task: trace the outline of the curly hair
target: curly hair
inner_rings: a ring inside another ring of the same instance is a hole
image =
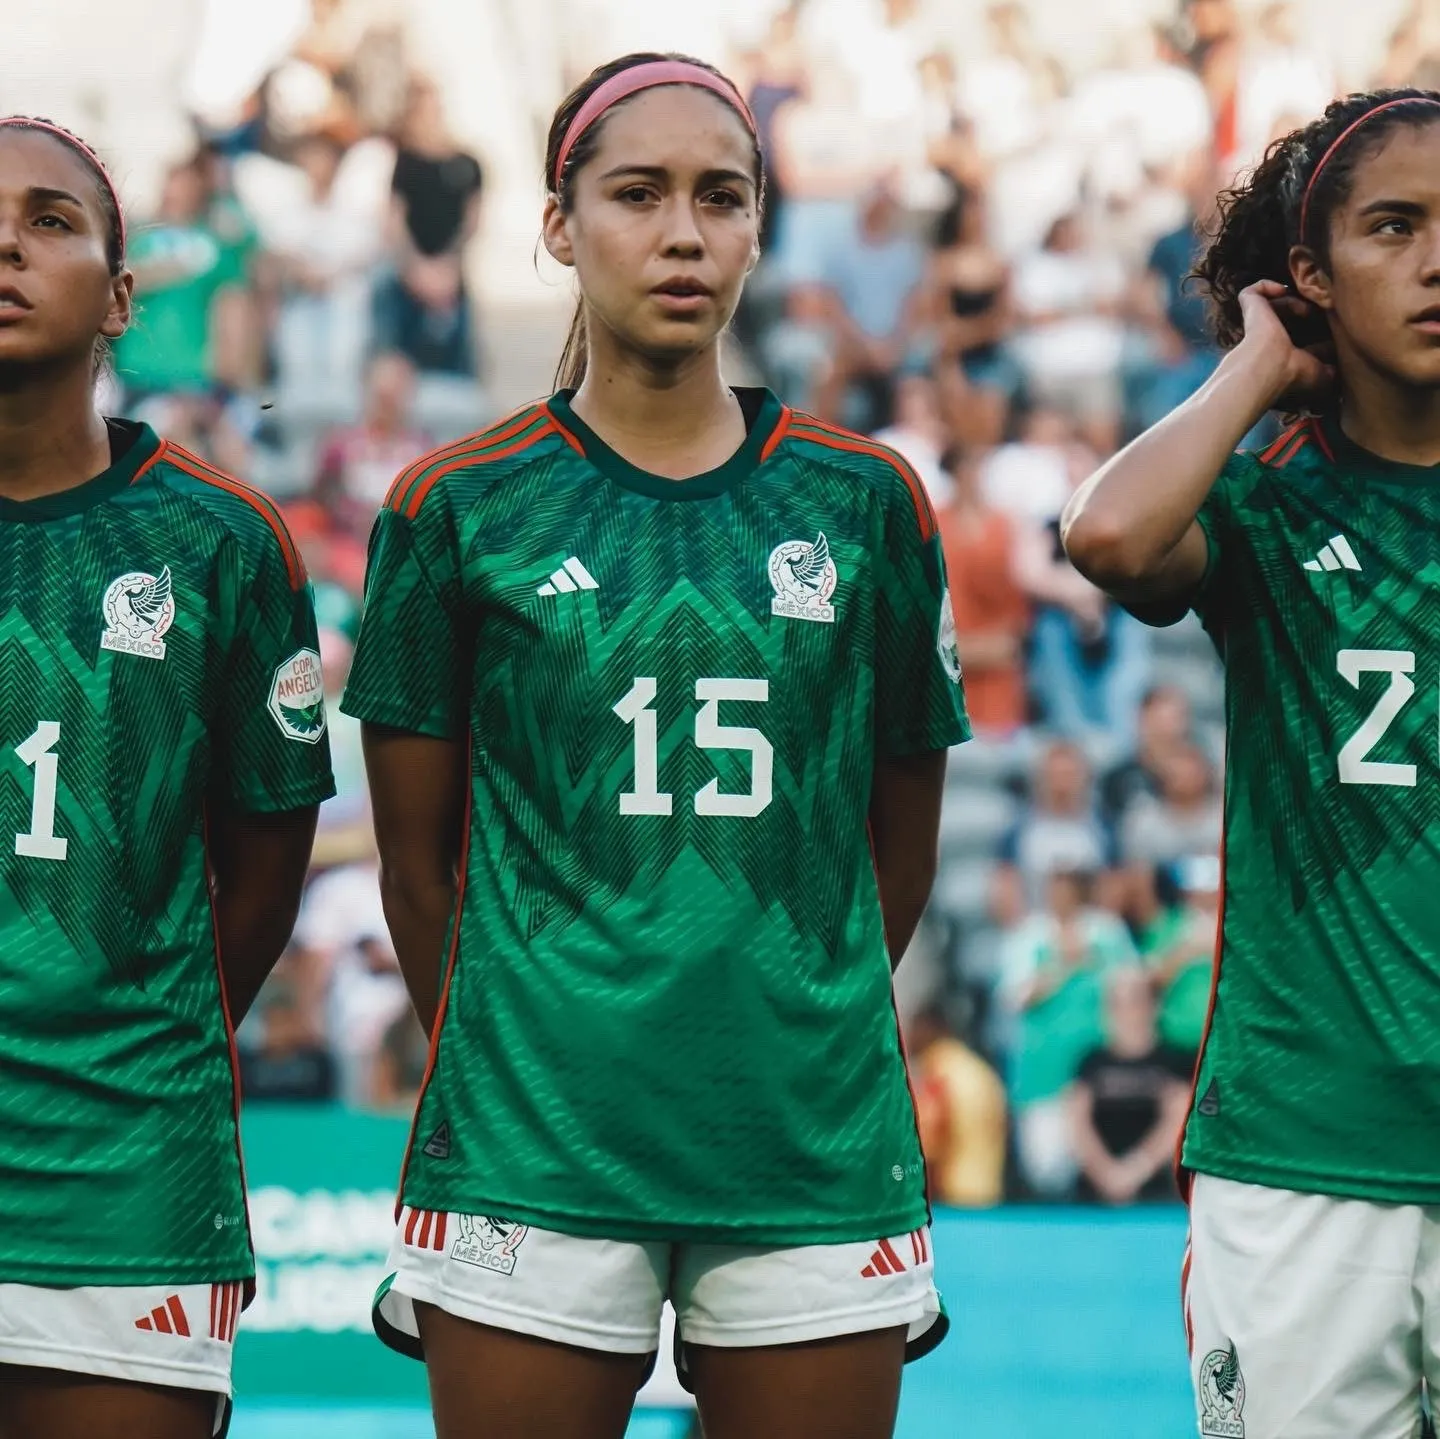
[[[594,156],[600,143],[603,119],[593,124],[579,136],[566,156],[563,172],[555,178],[560,149],[573,120],[596,90],[615,76],[640,65],[665,61],[678,61],[698,67],[729,83],[721,71],[707,63],[679,53],[633,52],[597,67],[562,100],[550,123],[544,159],[545,185],[556,197],[563,213],[569,213],[574,203],[574,177]],[[586,341],[583,305],[578,305],[556,371],[555,388],[577,388],[585,375]],[[752,141],[752,169],[756,187],[759,214],[763,217],[766,175],[764,158],[758,139]]]
[[[1289,253],[1294,245],[1309,245],[1322,265],[1328,264],[1330,219],[1349,196],[1357,168],[1397,130],[1440,123],[1440,91],[1410,88],[1355,93],[1332,102],[1317,119],[1271,143],[1259,165],[1233,188],[1220,192],[1218,220],[1206,252],[1190,275],[1209,296],[1214,335],[1221,348],[1232,348],[1244,337],[1239,292],[1263,278],[1290,285]]]

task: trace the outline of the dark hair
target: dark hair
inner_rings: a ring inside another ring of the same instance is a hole
[[[1330,219],[1350,194],[1356,170],[1395,130],[1440,123],[1440,92],[1409,88],[1356,93],[1332,102],[1319,118],[1271,143],[1257,168],[1219,196],[1219,218],[1208,248],[1190,276],[1209,294],[1215,338],[1222,348],[1234,348],[1244,335],[1238,294],[1262,278],[1292,284],[1288,257],[1293,246],[1307,244],[1322,265],[1328,264]],[[1331,148],[1350,127],[1365,121],[1331,153]],[[1383,106],[1384,113],[1365,119]]]
[[[579,136],[570,151],[557,182],[555,171],[560,150],[570,125],[592,93],[614,76],[642,64],[673,61],[694,65],[728,81],[721,71],[706,62],[679,53],[633,52],[597,67],[563,99],[551,120],[544,157],[545,186],[556,196],[562,213],[569,213],[574,203],[574,177],[596,154],[604,122],[603,114]],[[583,301],[577,305],[555,373],[555,389],[577,388],[585,376],[586,340]],[[763,218],[765,191],[765,164],[758,140],[752,141],[752,161],[757,193],[757,211]],[[606,115],[625,103],[622,99]]]
[[[17,130],[49,136],[66,145],[83,163],[89,171],[106,226],[106,257],[111,277],[119,276],[125,266],[125,227],[113,184],[97,154],[85,141],[64,127],[42,117],[17,115],[0,118],[0,131]]]

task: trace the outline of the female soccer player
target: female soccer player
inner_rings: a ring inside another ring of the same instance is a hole
[[[705,65],[641,53],[599,68],[561,106],[549,134],[544,242],[580,278],[581,318],[569,352],[579,384],[403,471],[376,523],[364,620],[345,706],[364,723],[391,932],[433,1050],[405,1175],[393,1283],[377,1302],[381,1335],[426,1359],[443,1439],[620,1436],[656,1342],[662,1300],[675,1304],[686,1365],[710,1439],[770,1434],[875,1439],[891,1434],[906,1343],[939,1340],[921,1156],[890,997],[890,969],[910,940],[932,882],[945,750],[967,734],[935,521],[914,472],[889,450],[785,409],[767,392],[726,386],[718,346],[756,256],[764,180],[751,116],[730,83]]]
[[[46,121],[0,117],[0,1437],[13,1439],[203,1439],[225,1427],[234,1329],[253,1271],[237,1137],[232,1031],[289,937],[320,801],[332,793],[313,615],[301,563],[274,509],[265,498],[138,425],[98,417],[93,396],[98,343],[118,337],[132,318],[123,216],[112,184],[89,146]]]
[[[1193,1176],[1186,1313],[1201,1434],[1259,1439],[1401,1439],[1418,1431],[1420,1379],[1440,1380],[1440,1156],[1440,1026],[1440,770],[1436,760],[1440,627],[1440,93],[1406,90],[1349,96],[1275,144],[1252,176],[1222,199],[1222,224],[1199,268],[1229,353],[1205,388],[1104,466],[1077,494],[1065,519],[1065,540],[1076,566],[1140,613],[1162,624],[1195,607],[1217,642],[1226,665],[1229,747],[1223,904],[1214,992],[1182,1156]],[[1243,435],[1271,408],[1309,411],[1263,452],[1231,454]]]

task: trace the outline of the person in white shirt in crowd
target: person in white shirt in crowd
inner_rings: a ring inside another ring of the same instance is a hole
[[[907,372],[897,377],[894,386],[892,423],[874,432],[872,438],[896,450],[910,464],[925,487],[932,506],[937,510],[943,509],[950,501],[955,487],[943,463],[951,441],[941,409],[935,381],[927,373]]]
[[[409,1000],[390,938],[380,898],[378,864],[369,861],[328,870],[313,881],[305,894],[292,943],[297,950],[296,967],[308,974],[324,996],[325,1027],[339,1063],[339,1096],[347,1103],[363,1106],[372,1090],[371,1069],[386,1034],[396,1019],[409,1011]]]
[[[1032,399],[1064,410],[1079,423],[1088,441],[1103,455],[1116,448],[1120,410],[1119,374],[1125,334],[1122,316],[1128,281],[1121,260],[1111,252],[1091,244],[1082,215],[1070,212],[1053,222],[1041,247],[1021,256],[1014,269],[1011,292],[1019,328],[1010,344]]]
[[[289,416],[300,410],[333,419],[349,415],[359,390],[370,334],[370,289],[373,269],[380,257],[389,148],[383,141],[363,141],[350,149],[326,134],[314,133],[299,140],[288,165],[257,153],[240,158],[235,167],[236,187],[279,274],[280,305],[274,340],[279,394]]]

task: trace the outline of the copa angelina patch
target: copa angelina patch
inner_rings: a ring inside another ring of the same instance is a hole
[[[303,647],[277,667],[270,688],[267,708],[287,738],[303,743],[316,744],[326,731],[324,688],[320,656],[315,650]]]

